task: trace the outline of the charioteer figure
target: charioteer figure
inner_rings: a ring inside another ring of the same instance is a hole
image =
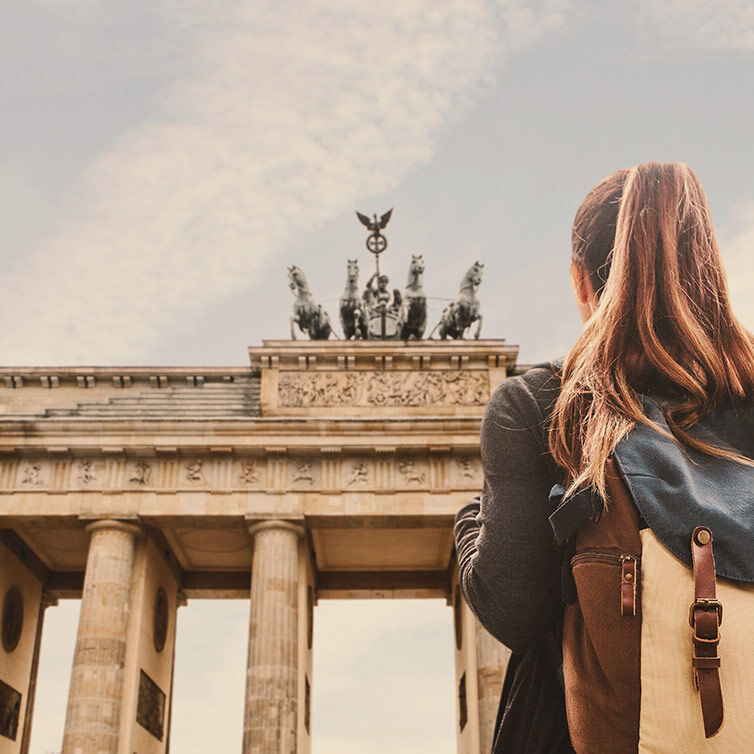
[[[402,297],[400,291],[395,289],[391,292],[388,287],[389,279],[386,275],[375,272],[368,281],[362,297],[363,309],[366,314],[369,338],[396,338],[399,334],[399,328],[401,324],[401,309]]]
[[[396,288],[392,292],[388,289],[389,279],[385,274],[374,273],[370,278],[367,284],[363,297],[364,302],[373,308],[380,307],[380,311],[384,311],[393,310],[396,314],[400,308],[402,300],[401,292]],[[376,287],[373,283],[377,281]]]

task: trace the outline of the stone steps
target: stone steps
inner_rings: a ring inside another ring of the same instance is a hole
[[[74,408],[52,408],[45,411],[45,417],[137,418],[210,418],[259,416],[259,379],[252,379],[231,385],[176,386],[141,392],[135,395],[116,396],[102,402],[81,402]]]

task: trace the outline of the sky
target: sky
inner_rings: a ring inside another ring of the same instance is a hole
[[[403,288],[411,253],[423,253],[431,328],[471,262],[484,262],[482,335],[520,345],[520,363],[531,363],[565,354],[580,328],[567,277],[571,218],[587,190],[613,170],[648,160],[689,162],[707,190],[738,316],[754,328],[754,149],[754,6],[747,0],[368,0],[254,0],[136,0],[16,0],[0,5],[0,281],[0,363],[7,365],[243,365],[247,346],[290,335],[291,300],[285,267],[296,263],[335,322],[348,258],[359,259],[363,283],[373,267],[354,210],[373,214],[395,207],[381,264],[395,287]],[[437,654],[408,653],[421,661],[411,675],[433,692],[439,716],[419,715],[429,735],[453,708],[448,649],[438,648],[449,618],[444,604],[390,602],[319,605],[320,637],[337,637],[355,620],[367,645],[388,661],[395,623],[413,626]],[[349,683],[335,665],[319,667],[312,694],[319,752],[370,752],[366,720],[384,730],[391,713],[378,705],[350,714],[365,722],[336,743],[337,706],[317,690],[362,682],[355,657]],[[241,603],[200,603],[183,608],[186,685],[213,672],[201,635],[220,630],[243,635],[248,614]],[[59,656],[75,631],[75,602],[48,611],[45,657]],[[63,726],[52,712],[37,715],[33,754],[54,751]],[[178,709],[173,723],[180,754],[192,754],[192,716]],[[395,752],[438,752],[442,749],[408,736]],[[227,700],[219,679],[213,703],[222,711]],[[431,680],[441,666],[448,684]]]

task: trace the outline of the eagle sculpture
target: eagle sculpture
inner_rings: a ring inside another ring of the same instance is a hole
[[[390,210],[385,213],[378,220],[376,212],[371,220],[367,215],[356,211],[357,216],[360,221],[368,230],[376,233],[385,228],[389,221],[390,220],[393,209],[392,207]]]

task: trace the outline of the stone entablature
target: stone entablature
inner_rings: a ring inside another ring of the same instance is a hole
[[[309,342],[265,341],[263,346],[249,348],[252,366],[261,370],[261,411],[263,416],[294,416],[303,415],[354,416],[368,411],[370,415],[440,416],[453,415],[480,416],[492,392],[514,367],[518,352],[517,346],[507,346],[504,340],[393,342],[387,341],[313,341]]]
[[[104,448],[84,454],[71,452],[66,448],[30,449],[21,454],[6,451],[0,459],[0,493],[66,493],[71,492],[148,493],[211,491],[215,494],[237,492],[284,492],[422,491],[476,490],[481,483],[481,469],[477,452],[463,447],[452,450],[449,446],[416,448],[381,446],[368,451],[329,445],[316,450],[280,447],[266,448],[258,455],[240,454],[227,447],[204,449],[156,448],[152,452],[128,453],[122,448]]]
[[[112,387],[123,389],[134,387],[146,387],[163,388],[182,385],[197,386],[215,383],[231,383],[239,377],[245,377],[250,374],[249,369],[241,367],[67,367],[0,367],[0,387],[13,389],[37,387],[52,389],[71,387],[90,389],[98,387]]]
[[[0,679],[26,695],[21,744],[28,741],[43,608],[52,598],[83,596],[77,647],[109,642],[94,666],[87,651],[76,651],[63,750],[122,750],[164,754],[168,740],[177,606],[187,598],[251,598],[244,749],[309,752],[313,609],[319,598],[456,597],[457,625],[465,625],[455,644],[459,694],[459,751],[475,754],[489,745],[503,665],[466,606],[458,602],[451,527],[457,509],[482,488],[478,430],[485,405],[495,387],[515,370],[516,348],[499,340],[406,342],[270,342],[250,350],[250,368],[0,368],[0,593],[16,586],[38,616],[16,671]],[[275,694],[260,681],[260,672],[273,674]],[[160,641],[156,641],[156,609],[162,594]],[[99,701],[113,700],[109,719]]]

